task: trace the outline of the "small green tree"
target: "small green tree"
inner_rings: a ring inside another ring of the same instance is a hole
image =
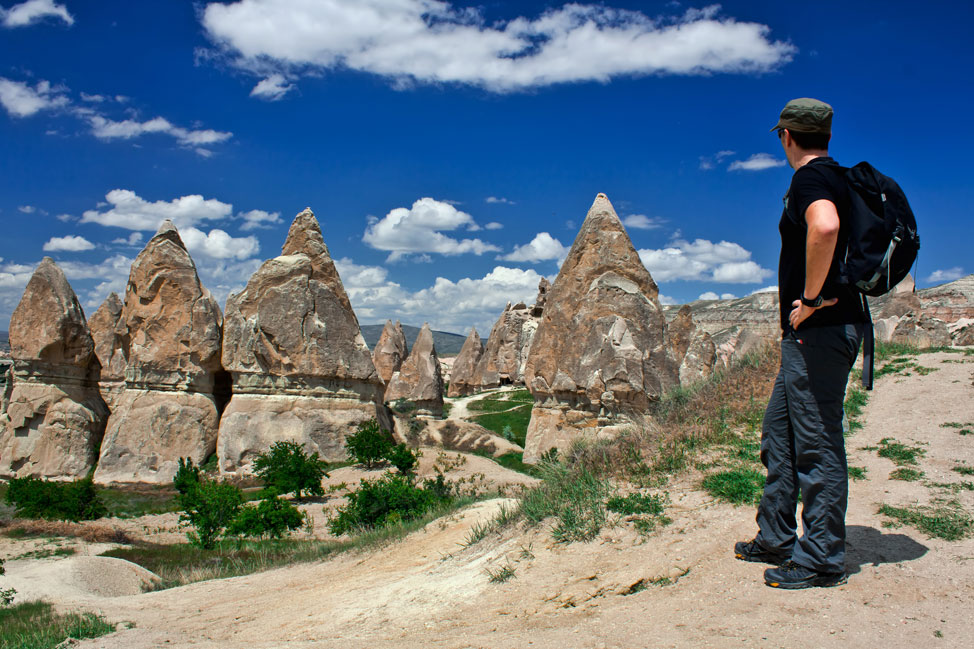
[[[268,452],[258,454],[253,463],[254,471],[267,487],[275,489],[279,493],[293,493],[300,499],[303,493],[321,497],[324,493],[321,483],[323,478],[328,476],[325,470],[327,462],[320,460],[317,452],[309,455],[305,452],[301,445],[293,441],[279,441],[272,445]]]
[[[329,528],[332,533],[337,535],[360,529],[379,527],[395,522],[404,522],[421,516],[433,508],[440,500],[435,492],[414,485],[408,477],[400,474],[387,473],[375,481],[362,480],[360,488],[348,495],[348,503],[337,511],[337,516],[329,520]]]
[[[402,475],[411,475],[418,463],[418,454],[410,449],[406,444],[398,444],[389,450],[385,457]]]
[[[41,518],[51,520],[65,520],[74,521],[98,519],[106,514],[106,508],[99,498],[91,474],[82,479],[71,482],[60,482],[46,481],[32,476],[10,479],[5,501],[15,507],[15,516],[25,518]]]
[[[212,549],[218,538],[235,519],[244,501],[242,491],[237,487],[228,483],[221,483],[201,475],[198,467],[194,467],[190,459],[184,463],[181,457],[178,471],[174,477],[174,487],[178,490],[177,501],[181,510],[180,521],[193,525],[194,531],[186,533],[190,542],[205,549]]]
[[[372,418],[359,424],[355,433],[346,437],[346,447],[349,458],[358,463],[364,464],[370,469],[385,458],[393,446],[391,436],[387,431],[381,430],[376,419]]]
[[[14,589],[6,589],[0,588],[0,607],[8,607],[13,601],[16,590]],[[3,559],[0,559],[0,575],[5,575],[5,570],[3,566],[4,562]]]
[[[305,519],[305,515],[293,504],[279,497],[276,491],[269,489],[257,505],[244,505],[228,529],[229,534],[254,537],[266,537],[281,538],[292,531],[301,527]]]

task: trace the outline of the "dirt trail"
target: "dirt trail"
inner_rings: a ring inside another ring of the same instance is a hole
[[[689,475],[670,487],[672,524],[643,542],[628,526],[608,527],[596,541],[563,546],[552,543],[546,529],[514,530],[462,548],[471,526],[491,516],[501,501],[483,502],[377,553],[339,556],[329,561],[135,596],[64,598],[63,603],[91,608],[136,626],[78,646],[127,649],[147,647],[241,647],[443,648],[706,647],[853,647],[895,649],[969,646],[974,632],[974,538],[953,542],[929,538],[911,527],[886,528],[876,510],[880,504],[928,503],[938,495],[955,499],[974,512],[974,491],[952,493],[923,484],[888,479],[894,464],[863,448],[890,437],[907,444],[925,444],[919,467],[930,482],[971,481],[952,469],[959,464],[974,465],[974,438],[941,424],[974,422],[974,357],[948,353],[918,356],[917,364],[936,370],[922,375],[881,377],[865,411],[865,427],[848,440],[850,465],[866,467],[866,480],[852,482],[848,517],[849,583],[837,588],[787,592],[763,586],[763,566],[733,560],[732,543],[754,535],[753,508],[719,504],[697,489],[700,475]],[[485,570],[511,566],[517,576],[506,583],[490,583]]]
[[[483,414],[479,412],[475,413],[471,413],[468,408],[468,404],[476,400],[495,394],[514,391],[519,388],[512,386],[502,386],[497,389],[456,398],[452,398],[447,401],[452,405],[447,419],[459,421],[469,419],[472,415]]]

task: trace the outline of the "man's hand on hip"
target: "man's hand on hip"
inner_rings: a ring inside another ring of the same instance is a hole
[[[824,299],[819,307],[809,307],[802,303],[800,299],[792,302],[793,308],[789,316],[789,322],[794,330],[813,313],[817,310],[834,305],[838,302],[838,298]]]

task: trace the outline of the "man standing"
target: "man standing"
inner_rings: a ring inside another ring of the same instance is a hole
[[[846,223],[851,207],[844,169],[828,155],[833,110],[827,103],[802,97],[786,104],[775,127],[790,166],[795,169],[779,226],[782,241],[778,281],[782,331],[781,366],[763,419],[761,457],[768,473],[757,516],[758,534],[752,541],[736,543],[735,555],[740,560],[781,564],[764,572],[768,586],[792,589],[845,584],[845,518],[848,490],[847,468],[842,425],[844,396],[849,373],[857,356],[865,320],[858,292],[838,281],[838,263],[847,244]],[[801,491],[803,536],[797,537],[796,506]]]

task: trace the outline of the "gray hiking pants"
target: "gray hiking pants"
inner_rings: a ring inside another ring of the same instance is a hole
[[[759,531],[756,541],[766,549],[791,555],[795,562],[808,568],[824,572],[845,572],[845,519],[848,491],[848,477],[842,425],[845,390],[850,370],[856,359],[862,335],[862,324],[817,327],[788,334],[781,340],[781,366],[763,419],[761,457],[768,474],[757,516]],[[797,539],[796,507],[800,489],[804,535]]]

